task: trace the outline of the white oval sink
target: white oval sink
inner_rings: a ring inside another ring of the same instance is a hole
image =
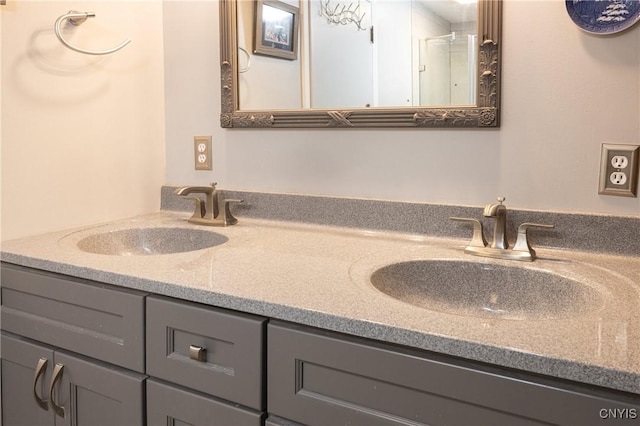
[[[77,244],[79,249],[88,253],[124,256],[149,255],[157,255],[188,252],[216,246],[229,241],[226,236],[213,232],[199,229],[154,227],[155,228],[134,228],[96,234],[82,238]]]
[[[520,267],[459,260],[416,260],[391,264],[376,270],[370,277],[371,284],[378,290],[398,300],[430,310],[474,317],[511,319],[553,319],[577,316],[600,309],[603,304],[603,297],[597,290],[577,281],[546,271]]]

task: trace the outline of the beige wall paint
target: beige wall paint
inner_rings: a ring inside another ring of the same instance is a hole
[[[495,130],[228,130],[220,128],[218,5],[216,1],[170,1],[164,3],[167,104],[167,183],[179,185],[218,181],[221,188],[415,201],[419,202],[482,205],[500,195],[506,196],[508,205],[518,208],[640,216],[640,199],[597,195],[600,147],[604,141],[640,145],[640,24],[621,34],[603,37],[583,33],[569,18],[563,1],[541,0],[505,0],[504,10],[502,128]],[[191,139],[194,134],[213,134],[214,172],[195,172],[192,165]]]
[[[114,219],[159,210],[159,187],[163,184],[165,163],[163,50],[162,31],[162,5],[160,1],[11,1],[0,9],[2,24],[2,122],[2,240]],[[69,40],[84,48],[95,49],[111,47],[126,38],[132,38],[132,43],[119,52],[103,57],[84,55],[65,48],[56,38],[53,31],[54,20],[71,9],[96,12],[96,17],[65,33]]]

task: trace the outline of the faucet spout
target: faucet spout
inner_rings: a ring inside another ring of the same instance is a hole
[[[502,204],[506,199],[503,197],[498,197],[498,203],[490,204],[486,205],[483,212],[483,216],[496,218],[494,226],[494,233],[493,240],[491,244],[491,248],[506,249],[509,247],[506,235],[506,228],[507,208]]]
[[[483,216],[486,217],[496,217],[501,214],[506,214],[506,206],[505,206],[501,203],[497,204],[493,203],[495,204],[490,204],[486,205],[483,212]],[[504,199],[505,198],[501,197],[500,198],[504,200]]]
[[[201,186],[185,186],[183,187],[177,188],[174,192],[174,194],[182,196],[188,195],[194,193],[201,193],[205,194],[211,191],[212,189],[211,187]]]
[[[216,187],[217,183],[213,182],[210,186],[187,186],[178,188],[174,192],[176,195],[185,196],[193,193],[204,194],[206,197],[204,212],[200,214],[200,217],[204,219],[210,219],[212,220],[218,217],[219,213],[218,199]]]

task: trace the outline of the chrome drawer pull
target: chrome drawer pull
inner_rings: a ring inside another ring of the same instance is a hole
[[[193,345],[190,345],[189,350],[190,359],[201,362],[206,362],[206,348],[201,347]]]
[[[36,367],[33,385],[33,393],[37,403],[43,409],[47,411],[49,409],[48,405],[48,401],[45,399],[40,397],[37,392],[37,383],[40,377],[45,373],[47,366],[48,360],[44,358],[40,358],[38,362]]]
[[[61,379],[63,372],[64,366],[61,364],[56,364],[53,373],[52,378],[50,384],[49,393],[51,404],[54,410],[57,415],[63,418],[65,417],[65,408],[57,404],[54,399],[54,388],[59,379]]]

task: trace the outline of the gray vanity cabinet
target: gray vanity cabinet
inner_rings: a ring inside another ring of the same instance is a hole
[[[144,328],[144,293],[116,289],[111,286],[3,263],[1,272],[2,318],[2,414],[4,426],[41,424],[62,425],[143,425],[145,421]]]
[[[147,337],[146,347],[147,373],[154,378],[147,383],[147,408],[149,425],[165,425],[176,420],[189,424],[206,426],[261,425],[266,404],[265,385],[265,350],[266,318],[216,308],[157,296],[148,296],[147,301]],[[181,402],[168,404],[171,400]]]
[[[3,391],[2,404],[3,426],[20,425],[31,426],[38,425],[133,425],[144,425],[144,382],[145,376],[93,360],[87,359],[15,336],[3,332],[2,339],[2,385]]]
[[[2,263],[1,279],[2,315],[1,368],[3,425],[147,425],[189,424],[197,426],[390,425],[558,425],[639,424],[640,402],[639,396],[498,367],[247,314],[144,293]]]
[[[272,321],[268,327],[268,410],[270,414],[308,425],[492,425],[594,425],[611,423],[610,413],[617,413],[616,424],[637,424],[640,413],[640,398],[635,396],[492,367],[447,357],[291,324]],[[273,419],[272,424],[289,424]]]

